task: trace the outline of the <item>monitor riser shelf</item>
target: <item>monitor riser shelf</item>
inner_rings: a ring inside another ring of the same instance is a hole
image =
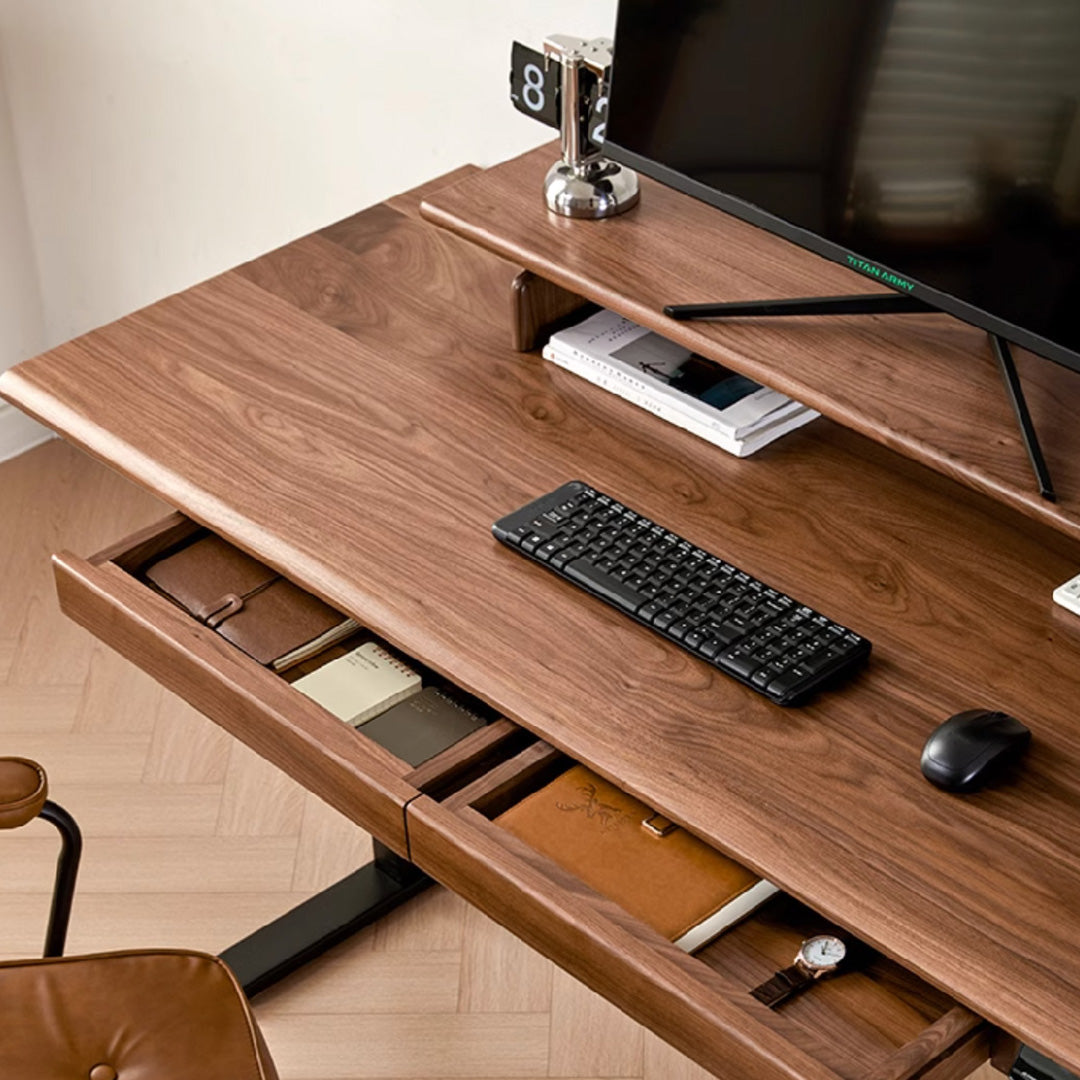
[[[619,218],[598,222],[561,219],[548,212],[537,194],[553,148],[544,146],[429,196],[421,210],[426,218],[526,268],[514,282],[511,327],[516,348],[533,349],[544,330],[587,303],[597,303],[812,407],[824,415],[1070,536],[1080,537],[1080,425],[1075,425],[1074,408],[1080,405],[1080,375],[1018,348],[1015,367],[1027,390],[1031,418],[1042,435],[1048,468],[1057,482],[1057,503],[1040,496],[1008,396],[1001,393],[1001,363],[985,333],[945,314],[815,316],[699,322],[680,322],[662,313],[666,303],[709,299],[752,300],[774,292],[778,300],[807,295],[809,281],[822,296],[867,292],[867,281],[851,271],[644,177],[640,206]]]

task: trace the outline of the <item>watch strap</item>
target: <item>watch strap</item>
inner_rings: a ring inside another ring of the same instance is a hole
[[[768,980],[750,992],[757,1000],[770,1007],[776,1006],[814,980],[816,975],[803,965],[795,964],[779,971]]]

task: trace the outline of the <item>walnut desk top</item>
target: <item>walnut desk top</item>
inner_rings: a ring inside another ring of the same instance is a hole
[[[195,519],[282,570],[525,726],[759,871],[983,1015],[1073,1068],[1080,1068],[1080,620],[1051,604],[1050,591],[1080,568],[1080,543],[822,418],[748,460],[737,460],[507,343],[511,264],[419,219],[414,196],[372,208],[27,362],[0,377],[2,395]],[[570,478],[583,478],[871,638],[876,650],[864,674],[802,709],[780,709],[492,541],[492,520]],[[1034,728],[1035,744],[1017,782],[960,799],[931,789],[917,769],[926,734],[950,713],[982,704],[1010,711]]]

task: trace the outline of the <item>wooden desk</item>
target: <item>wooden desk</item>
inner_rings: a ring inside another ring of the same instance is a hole
[[[127,540],[90,561],[67,553],[56,560],[61,602],[72,616],[391,846],[460,892],[710,1069],[766,1079],[958,1077],[987,1055],[988,1032],[954,999],[1075,1070],[1080,1068],[1080,745],[1074,708],[1080,621],[1052,605],[1049,592],[1080,564],[1079,542],[825,419],[742,462],[507,344],[507,293],[516,267],[418,219],[416,196],[375,207],[23,364],[0,377],[3,395],[178,508],[349,613],[397,648],[474,693],[543,743],[500,740],[487,775],[456,795],[355,733],[147,589],[133,571],[187,528]],[[704,962],[687,957],[514,841],[470,806],[494,807],[552,764],[557,751],[584,762],[868,941],[922,981],[889,963],[821,985],[788,1012],[770,1013],[745,991],[777,959],[739,937]],[[872,638],[875,656],[859,679],[799,710],[780,710],[492,541],[493,519],[571,477],[584,478]],[[949,713],[986,703],[1028,720],[1037,740],[1017,782],[962,799],[933,790],[917,772],[924,736]],[[471,780],[480,757],[453,766]]]

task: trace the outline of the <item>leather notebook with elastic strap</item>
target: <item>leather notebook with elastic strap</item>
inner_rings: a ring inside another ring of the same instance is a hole
[[[211,534],[148,566],[144,576],[170,599],[261,664],[282,671],[337,642],[357,628],[355,622],[216,535]]]

